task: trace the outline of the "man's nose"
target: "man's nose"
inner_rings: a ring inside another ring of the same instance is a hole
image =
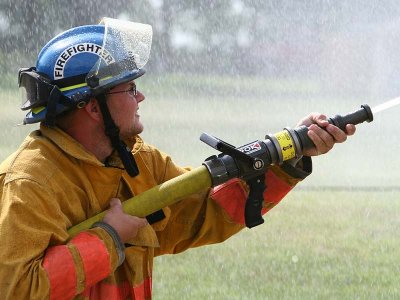
[[[138,103],[143,101],[145,98],[144,94],[141,92],[137,90],[137,95],[135,97]]]

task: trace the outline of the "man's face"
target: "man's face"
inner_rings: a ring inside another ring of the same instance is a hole
[[[145,99],[145,96],[140,92],[136,90],[135,82],[131,81],[131,82],[121,84],[111,89],[107,95],[107,103],[112,117],[114,121],[120,130],[120,134],[121,138],[127,138],[140,133],[143,131],[143,126],[140,120],[140,116],[138,113],[139,106],[138,104]]]

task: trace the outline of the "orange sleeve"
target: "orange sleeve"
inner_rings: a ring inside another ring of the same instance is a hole
[[[47,273],[50,284],[50,299],[69,299],[81,292],[80,289],[89,287],[108,276],[111,272],[110,267],[110,257],[103,241],[98,237],[87,232],[82,232],[76,236],[66,245],[54,246],[47,249],[43,262],[43,266]],[[72,255],[71,251],[77,251],[81,260],[79,263]],[[79,276],[79,272],[76,268],[77,264],[82,264],[83,270],[83,274]],[[79,288],[80,281],[77,280],[78,277],[84,277],[84,286]]]
[[[0,220],[0,242],[7,247],[0,247],[0,299],[27,299],[31,298],[46,299],[69,299],[82,292],[89,286],[105,278],[117,268],[118,256],[112,237],[101,228],[93,228],[79,234],[70,240],[66,227],[65,219],[55,201],[51,201],[54,197],[48,190],[39,184],[30,180],[19,179],[6,183],[1,191]]]
[[[296,184],[310,174],[311,170],[311,161],[306,157],[303,162],[305,166],[304,169],[299,169],[289,165],[277,166],[272,166],[267,172],[265,178],[266,189],[263,195],[264,200],[262,214],[266,213],[281,201],[291,190]],[[244,182],[238,179],[234,179],[214,188],[211,192],[211,197],[219,206],[223,208],[230,218],[235,222],[242,225],[245,225],[245,205],[248,193],[248,187]]]

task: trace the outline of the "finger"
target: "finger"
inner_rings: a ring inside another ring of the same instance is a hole
[[[121,206],[121,201],[117,198],[112,198],[110,201],[110,207],[119,206]]]
[[[322,114],[317,114],[315,115],[314,116],[314,120],[313,118],[314,123],[315,123],[321,127],[326,127],[329,123],[326,116]]]
[[[321,154],[321,150],[324,146],[324,144],[320,137],[314,132],[310,130],[308,132],[309,139],[310,138],[314,145],[315,149],[309,149],[310,155],[317,155]]]
[[[296,127],[304,125],[308,127],[312,124],[316,123],[316,121],[315,121],[320,114],[315,112],[311,113],[307,116],[299,121]]]
[[[334,142],[341,143],[347,140],[347,136],[346,132],[343,131],[339,128],[333,125],[330,125],[326,127],[326,129],[329,133],[334,139]]]
[[[347,135],[351,136],[352,135],[356,132],[356,126],[352,124],[347,124],[346,127],[346,131]]]
[[[315,143],[314,143],[319,153],[325,153],[330,150],[333,146],[335,142],[334,137],[324,129],[314,124],[309,127],[309,131],[311,135],[314,135]]]

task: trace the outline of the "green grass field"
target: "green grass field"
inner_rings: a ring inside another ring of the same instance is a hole
[[[223,244],[194,249],[178,255],[156,258],[154,273],[154,299],[400,299],[400,238],[400,196],[399,185],[400,179],[398,154],[400,149],[397,133],[399,129],[398,109],[382,113],[370,124],[361,124],[356,135],[327,155],[314,158],[314,173],[307,179],[265,217],[265,224],[251,230],[245,230]],[[353,111],[366,102],[372,106],[379,103],[379,99],[364,101],[353,99],[334,99],[320,94],[317,86],[307,82],[288,82],[270,81],[257,78],[214,78],[207,80],[201,77],[186,79],[181,75],[167,79],[148,76],[137,84],[147,97],[140,107],[140,115],[145,126],[144,139],[170,154],[178,164],[199,166],[206,157],[217,152],[201,143],[198,138],[203,131],[212,134],[238,146],[281,130],[285,126],[295,126],[298,120],[313,110],[331,115]],[[29,131],[38,126],[17,126],[24,114],[18,111],[20,100],[14,90],[3,87],[0,93],[1,111],[0,158],[3,159],[16,148]]]
[[[154,289],[155,299],[398,299],[400,295],[399,235],[400,223],[399,216],[400,212],[399,193],[329,192],[294,191],[285,200],[267,214],[263,225],[250,230],[246,230],[222,244],[191,250],[178,255],[161,257],[156,260],[154,275]]]

